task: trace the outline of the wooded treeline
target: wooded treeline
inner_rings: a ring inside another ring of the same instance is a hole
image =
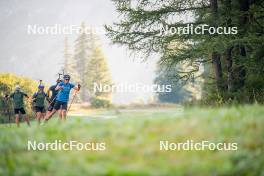
[[[150,58],[151,54],[158,52],[161,56],[159,63],[160,67],[165,67],[170,71],[171,69],[175,70],[175,74],[174,79],[186,82],[197,78],[194,73],[199,71],[199,65],[202,64],[204,69],[203,78],[204,78],[203,89],[203,101],[209,104],[214,103],[236,102],[241,103],[264,102],[264,44],[264,2],[261,0],[192,0],[129,0],[112,0],[115,5],[117,11],[120,15],[120,20],[115,23],[111,26],[105,26],[108,32],[108,36],[114,43],[124,45],[136,53],[140,52],[144,58]],[[183,27],[189,25],[196,27],[200,26],[206,24],[212,27],[224,27],[229,28],[236,27],[238,33],[234,34],[211,34],[208,32],[202,35],[193,33],[189,34],[166,33],[160,34],[160,29],[166,27]],[[193,70],[189,70],[185,72],[179,71],[175,68],[184,62],[193,65]]]

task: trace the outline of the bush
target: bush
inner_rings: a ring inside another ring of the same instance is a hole
[[[13,107],[11,101],[9,101],[7,102],[4,98],[5,95],[10,95],[14,90],[15,85],[19,84],[20,85],[22,90],[29,96],[32,96],[34,92],[35,92],[38,85],[39,84],[35,81],[31,79],[15,75],[16,74],[5,73],[4,74],[0,74],[0,114],[1,118],[0,119],[0,123],[2,122],[6,122],[6,120],[9,115],[13,116]],[[29,115],[33,115],[33,114],[30,101],[25,101],[25,106],[26,110]]]
[[[96,108],[109,108],[111,104],[109,100],[103,99],[102,99],[95,97],[96,98],[92,98],[91,101],[91,107]]]

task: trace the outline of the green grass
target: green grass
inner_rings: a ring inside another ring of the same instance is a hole
[[[19,128],[2,125],[0,127],[0,175],[86,175],[199,175],[203,176],[208,175],[244,175],[255,176],[264,175],[264,107],[258,105],[226,108],[212,109],[193,108],[184,110],[169,108],[170,109],[122,110],[120,112],[112,111],[100,111],[99,113],[80,117],[69,117],[65,123],[58,123],[57,119],[52,119],[44,126],[38,127],[35,123],[29,128],[24,124]],[[39,142],[51,142],[55,140],[60,140],[64,141],[75,140],[81,142],[106,142],[107,151],[27,151],[27,140],[35,140]],[[202,151],[159,151],[159,140],[167,140],[171,142],[184,142],[188,140],[200,141],[205,140],[213,142],[238,142],[238,151],[212,151],[208,150]]]

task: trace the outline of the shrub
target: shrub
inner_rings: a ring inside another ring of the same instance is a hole
[[[111,104],[109,100],[99,98],[95,97],[96,98],[92,98],[91,101],[91,107],[96,108],[109,108]]]
[[[31,79],[15,75],[15,74],[6,73],[2,73],[1,75],[0,73],[0,114],[1,118],[0,119],[0,123],[2,122],[6,122],[6,120],[9,115],[13,116],[13,107],[11,101],[9,101],[7,102],[4,98],[5,95],[10,95],[14,90],[15,85],[19,84],[20,85],[22,90],[29,96],[32,96],[34,92],[35,92],[38,85],[39,84],[35,81]],[[25,106],[26,110],[29,115],[33,115],[33,114],[30,101],[25,101]]]

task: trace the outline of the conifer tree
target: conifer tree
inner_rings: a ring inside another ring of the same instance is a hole
[[[95,47],[97,48],[94,48],[91,55],[90,60],[87,64],[87,68],[86,77],[87,87],[89,91],[91,97],[108,98],[110,98],[111,92],[105,92],[99,91],[94,89],[95,84],[104,86],[106,85],[111,86],[112,82],[111,80],[111,76],[109,70],[106,59],[100,47]]]
[[[85,81],[85,66],[89,58],[88,57],[88,38],[86,32],[86,26],[84,22],[81,25],[81,31],[79,35],[75,41],[73,61],[75,65],[75,69],[77,73],[76,78],[75,76],[74,81],[80,83],[83,87],[82,91],[80,93],[80,97],[81,101],[85,101],[88,99],[85,99],[85,91],[86,93],[85,86],[86,88]]]
[[[72,55],[70,51],[69,42],[68,44],[68,39],[69,38],[65,37],[64,46],[64,65],[63,69],[66,74],[68,74],[72,75],[72,76],[74,80],[77,75],[76,71],[75,70],[75,65],[72,59]]]

